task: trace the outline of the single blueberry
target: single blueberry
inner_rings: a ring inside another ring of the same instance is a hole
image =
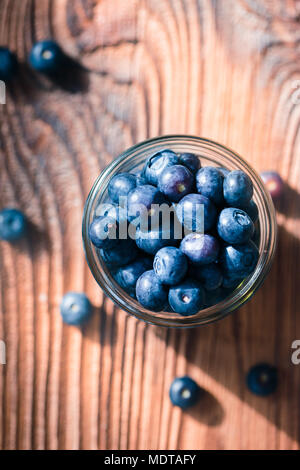
[[[144,176],[149,184],[157,186],[159,176],[164,169],[168,167],[179,163],[179,158],[177,154],[171,150],[165,149],[160,151],[149,157],[145,164],[144,171],[143,169]]]
[[[250,217],[247,213],[240,209],[230,207],[222,210],[219,216],[217,225],[218,235],[226,242],[232,244],[238,244],[247,242],[254,234],[254,225]]]
[[[220,256],[220,260],[221,268],[224,274],[234,279],[243,279],[252,274],[255,269],[258,260],[259,254],[258,250],[255,244],[251,240],[244,244],[232,245],[224,246],[221,251]]]
[[[223,193],[223,183],[224,177],[218,169],[214,167],[207,166],[199,170],[196,175],[196,185],[198,193],[203,195],[207,197],[216,204],[219,205],[224,202]]]
[[[135,187],[128,195],[127,205],[128,215],[128,220],[131,221],[138,217],[145,218],[151,217],[155,217],[155,215],[159,210],[159,205],[166,203],[165,197],[155,186],[149,185],[143,185]]]
[[[118,239],[125,237],[127,238],[127,222],[126,211],[122,208],[116,205],[112,204],[105,210],[104,211],[104,215],[100,215],[96,217],[92,222],[89,227],[89,237],[92,243],[98,248],[104,248],[106,249],[115,245]],[[106,205],[102,207],[105,209]]]
[[[138,254],[138,250],[135,243],[132,239],[128,239],[124,240],[118,240],[116,244],[112,247],[108,249],[100,249],[100,255],[104,261],[108,266],[113,267],[123,266],[134,261]]]
[[[11,208],[6,208],[0,211],[0,239],[8,241],[15,241],[19,239],[24,236],[27,226],[26,219],[23,213],[17,209]]]
[[[250,391],[255,394],[261,396],[267,396],[275,392],[277,388],[278,380],[277,370],[275,367],[265,363],[261,363],[254,366],[250,369],[247,375],[246,379],[247,385]]]
[[[108,187],[108,193],[111,200],[116,203],[122,205],[122,201],[120,199],[128,196],[129,192],[134,189],[137,185],[137,178],[135,175],[128,173],[121,173],[114,176],[110,181]]]
[[[74,292],[69,292],[64,295],[60,304],[60,310],[63,321],[68,324],[78,326],[84,324],[90,317],[92,313],[92,306],[88,298],[84,293]]]
[[[121,288],[131,295],[135,295],[136,285],[138,278],[146,271],[152,269],[152,260],[146,257],[144,258],[138,258],[133,262],[123,267],[121,267],[114,273],[114,278]]]
[[[34,69],[41,73],[50,74],[60,69],[64,64],[65,60],[65,56],[61,48],[55,41],[51,40],[44,40],[34,44],[30,52],[29,61],[33,69]]]
[[[136,243],[139,248],[149,254],[154,255],[157,251],[166,246],[175,246],[179,244],[179,240],[174,238],[174,231],[172,223],[169,224],[171,225],[166,227],[162,224],[150,230],[143,230],[139,228],[136,231]]]
[[[17,59],[14,53],[11,52],[8,48],[4,47],[0,47],[0,80],[7,81],[11,80],[14,76],[16,72],[17,68]]]
[[[273,200],[276,200],[282,195],[284,187],[284,183],[282,179],[278,173],[274,171],[265,171],[260,173],[260,175],[270,194]]]
[[[240,170],[231,171],[225,178],[223,185],[223,192],[225,200],[228,205],[235,207],[242,207],[248,204],[252,198],[253,192],[253,187],[251,179],[244,172]]]
[[[177,202],[184,196],[191,192],[193,188],[194,184],[194,177],[192,173],[185,166],[181,165],[174,165],[164,169],[160,174],[158,180],[158,187],[163,194],[172,202]]]
[[[179,377],[174,379],[170,387],[169,392],[170,399],[173,405],[185,409],[191,407],[196,404],[199,399],[201,394],[201,390],[197,383],[194,380],[187,376]]]
[[[189,259],[191,263],[198,265],[203,265],[213,263],[217,259],[219,251],[219,243],[217,239],[211,235],[207,234],[190,233],[183,239],[180,245],[181,250]]]
[[[178,219],[187,230],[195,232],[202,232],[210,230],[216,222],[217,216],[217,211],[215,205],[206,197],[202,195],[192,193],[194,194],[189,194],[182,198],[176,207],[176,214]]]
[[[144,307],[150,310],[157,312],[163,310],[167,303],[168,290],[160,281],[153,270],[150,270],[145,272],[141,275],[137,281],[136,286],[136,296],[139,303]]]
[[[178,248],[170,246],[166,246],[168,247],[161,248],[156,254],[154,259],[153,266],[154,271],[159,279],[163,284],[171,285],[175,285],[182,281],[186,274],[188,266],[187,258]]]
[[[183,316],[188,316],[196,314],[200,310],[202,309],[205,303],[205,294],[204,290],[198,281],[188,278],[186,280],[179,284],[175,286],[171,286],[169,290],[168,301],[173,311]]]
[[[255,224],[258,219],[258,215],[259,215],[257,204],[252,200],[251,200],[248,205],[241,207],[241,209],[247,213],[251,219],[254,224]]]
[[[201,167],[201,164],[198,156],[192,153],[181,153],[179,159],[179,164],[186,166],[192,173],[196,173],[199,168]]]
[[[221,286],[223,279],[222,273],[220,269],[217,264],[213,263],[202,266],[198,266],[192,265],[191,268],[192,277],[194,277],[201,282],[204,287],[207,291],[211,291],[215,290]]]

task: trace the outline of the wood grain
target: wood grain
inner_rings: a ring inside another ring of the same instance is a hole
[[[0,448],[8,449],[298,449],[300,436],[300,367],[291,364],[291,342],[300,338],[299,247],[300,221],[299,197],[300,185],[300,107],[295,100],[294,81],[300,79],[300,9],[298,1],[234,0],[1,0],[0,41],[17,53],[20,63],[18,77],[9,85],[7,104],[0,107],[0,175],[1,207],[16,206],[25,212],[30,222],[30,230],[26,239],[13,245],[1,241],[0,337],[7,344],[7,364],[0,367]],[[84,259],[81,238],[81,220],[84,201],[95,178],[106,164],[127,147],[143,139],[167,133],[187,133],[209,137],[233,148],[247,159],[258,171],[269,168],[278,170],[287,183],[286,193],[278,209],[279,241],[277,256],[271,272],[263,287],[250,302],[234,315],[214,325],[187,331],[163,330],[140,323],[114,307],[94,282]],[[55,84],[30,70],[26,61],[32,42],[54,37],[70,55],[82,65],[82,70],[65,83]],[[82,330],[62,325],[59,313],[60,297],[68,290],[86,291],[95,306],[93,320]],[[168,396],[169,383],[175,376],[189,373],[206,391],[205,397],[194,411],[184,413],[171,406]],[[245,375],[250,365],[266,360],[280,369],[279,391],[269,399],[255,397],[245,388]]]

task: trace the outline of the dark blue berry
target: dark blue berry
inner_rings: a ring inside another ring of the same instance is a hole
[[[207,166],[199,170],[196,175],[196,185],[198,193],[199,193],[207,197],[211,200],[218,205],[222,204],[224,200],[223,195],[223,181],[224,177],[218,169],[214,167]]]
[[[253,366],[249,371],[246,380],[249,390],[253,393],[260,396],[268,396],[276,391],[278,382],[277,369],[273,366],[263,363]]]
[[[27,225],[25,216],[22,212],[16,209],[10,208],[6,208],[0,211],[0,239],[8,241],[15,241],[19,239],[25,235]]]
[[[274,171],[265,171],[260,173],[260,175],[263,181],[271,195],[272,199],[276,200],[282,195],[284,187],[284,183],[282,179],[278,173]]]
[[[224,179],[223,188],[224,198],[228,205],[235,207],[242,207],[248,204],[252,198],[253,192],[253,187],[251,179],[241,170],[234,170],[229,173]]]
[[[241,279],[234,276],[234,273],[232,276],[228,274],[224,274],[223,272],[222,287],[225,289],[234,291],[233,290],[241,283]]]
[[[108,187],[108,192],[110,199],[114,202],[118,204],[123,205],[120,199],[128,196],[129,192],[134,189],[137,185],[137,178],[135,175],[128,173],[121,173],[114,176],[110,181]]]
[[[184,196],[192,191],[194,184],[194,177],[192,173],[185,166],[181,165],[174,165],[164,169],[159,176],[158,182],[158,186],[160,190],[169,200],[173,202],[177,202]]]
[[[122,237],[127,238],[127,222],[126,211],[122,208],[118,206],[112,204],[104,211],[104,215],[100,215],[95,218],[89,227],[89,237],[92,243],[98,248],[107,248],[111,247],[115,245],[117,240]],[[102,207],[105,209],[106,205]]]
[[[100,254],[106,264],[113,267],[123,266],[131,262],[136,258],[138,254],[138,250],[133,240],[128,239],[126,240],[118,240],[114,246],[110,248],[106,249],[100,249]]]
[[[168,247],[161,248],[156,254],[154,259],[153,266],[154,271],[159,279],[163,284],[171,285],[175,285],[179,283],[185,276],[187,271],[188,265],[186,256],[177,248],[170,246],[166,246]]]
[[[17,60],[15,54],[12,53],[8,48],[4,47],[0,47],[0,80],[7,81],[11,80],[14,76],[16,72],[17,66]]]
[[[200,167],[201,166],[200,161],[198,156],[192,153],[182,153],[179,158],[179,163],[182,165],[186,166],[192,173],[196,173],[197,171]]]
[[[221,172],[222,176],[225,178],[230,172],[231,171],[226,168],[222,167],[217,167],[218,171]]]
[[[157,312],[163,310],[167,303],[167,299],[168,293],[167,288],[161,283],[153,270],[150,270],[145,272],[141,275],[137,281],[136,286],[136,296],[138,301],[142,306],[146,308]]]
[[[254,270],[256,266],[258,260],[259,254],[258,250],[255,244],[251,240],[246,243],[238,245],[229,245],[222,248],[220,256],[221,268],[224,274],[234,279],[243,279],[250,275]]]
[[[241,207],[241,209],[247,213],[251,219],[254,224],[255,224],[258,219],[258,215],[259,215],[257,204],[252,200],[251,200],[248,205]]]
[[[154,186],[150,185],[141,185],[143,186],[138,186],[134,189],[128,194],[127,208],[128,212],[128,220],[132,221],[139,216],[145,218],[150,217],[154,217],[156,212],[160,209],[156,206],[158,206],[166,202],[164,195]],[[151,207],[155,205],[156,207]]]
[[[129,264],[125,266],[118,269],[114,275],[114,278],[121,288],[125,290],[128,294],[132,295],[135,294],[136,287],[136,283],[139,277],[146,271],[152,269],[152,259],[144,257],[146,258],[140,258]]]
[[[169,304],[174,312],[184,316],[194,315],[200,310],[202,309],[205,303],[205,295],[204,290],[198,281],[188,278],[180,284],[170,287],[169,291],[168,300]]]
[[[206,197],[202,195],[198,194],[188,194],[180,200],[176,207],[176,215],[179,220],[187,230],[195,232],[201,232],[210,230],[216,222],[217,216],[217,211],[215,205]]]
[[[232,244],[238,244],[247,242],[254,234],[254,225],[250,217],[247,213],[240,209],[233,208],[229,207],[222,210],[219,216],[217,226],[218,233],[221,238],[226,242]]]
[[[90,317],[92,313],[92,306],[88,298],[84,293],[74,292],[67,292],[63,297],[60,306],[60,310],[62,317],[63,321],[68,324],[78,326],[84,324]]]
[[[196,404],[200,397],[201,393],[201,389],[194,380],[187,376],[179,377],[174,379],[170,387],[169,392],[170,399],[173,405],[185,409],[191,407]]]
[[[191,266],[193,277],[199,280],[207,291],[212,291],[220,287],[222,283],[223,279],[222,273],[219,267],[215,263],[211,263],[203,266]]]
[[[158,179],[161,173],[164,169],[168,167],[179,163],[179,158],[176,153],[171,150],[166,149],[158,152],[148,158],[145,165],[143,173],[148,183],[156,186],[158,183]]]
[[[174,231],[173,226],[171,223],[170,226],[161,225],[150,230],[141,230],[139,227],[136,231],[136,243],[139,248],[149,254],[154,255],[157,251],[166,246],[175,246],[179,244],[179,240],[174,239]]]
[[[60,47],[55,41],[51,40],[44,40],[34,44],[30,52],[29,61],[32,67],[39,72],[50,74],[60,69],[64,65],[65,57],[64,53]]]
[[[219,251],[219,243],[217,239],[211,235],[206,234],[190,233],[183,239],[180,245],[181,250],[189,259],[192,263],[198,265],[202,265],[209,264],[213,262],[217,259]]]
[[[206,307],[210,307],[215,305],[224,300],[228,295],[228,291],[221,287],[211,291],[206,291],[205,296],[205,305]]]

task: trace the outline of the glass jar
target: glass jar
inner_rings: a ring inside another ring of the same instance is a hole
[[[97,179],[92,188],[85,204],[83,219],[83,240],[87,261],[91,271],[98,284],[109,297],[122,309],[140,319],[155,325],[171,327],[194,327],[210,323],[224,317],[244,304],[262,284],[270,268],[276,246],[277,229],[275,211],[271,198],[260,177],[239,155],[222,145],[208,139],[182,135],[171,135],[151,139],[140,143],[130,148],[124,152],[107,166]],[[115,175],[121,172],[136,172],[143,167],[146,159],[151,155],[165,147],[176,152],[188,152],[198,154],[203,166],[219,166],[232,170],[237,169],[242,170],[252,179],[254,191],[253,198],[258,207],[260,239],[259,244],[259,259],[254,272],[223,300],[215,305],[204,309],[192,316],[183,317],[175,313],[165,312],[155,313],[144,308],[120,288],[111,275],[109,269],[97,254],[97,250],[90,241],[88,235],[88,228],[95,215],[96,207],[107,200],[107,189],[110,179]]]

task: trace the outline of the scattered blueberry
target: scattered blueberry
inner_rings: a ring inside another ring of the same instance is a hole
[[[200,284],[196,280],[188,278],[180,284],[170,287],[169,292],[168,298],[169,304],[174,312],[184,316],[194,315],[200,310],[202,309],[205,303],[205,295],[204,290]]]
[[[143,185],[135,187],[128,195],[127,207],[128,213],[128,220],[133,221],[137,216],[143,217],[147,216],[151,217],[155,217],[156,208],[152,207],[154,205],[158,206],[166,202],[164,195],[154,186],[150,185]]]
[[[29,61],[32,67],[39,72],[50,74],[59,70],[64,63],[65,59],[65,55],[60,47],[55,41],[51,40],[44,40],[34,44],[30,52]]]
[[[180,200],[176,207],[176,215],[179,220],[187,230],[195,232],[201,232],[210,230],[216,222],[217,218],[217,211],[215,205],[211,202],[209,198],[199,194],[188,194]],[[201,215],[204,211],[204,217]],[[203,212],[201,211],[203,206]]]
[[[67,292],[63,297],[60,306],[60,310],[63,321],[68,324],[78,326],[84,324],[90,317],[92,313],[92,306],[88,298],[84,293],[74,292]]]
[[[188,265],[186,256],[176,247],[166,246],[168,247],[161,248],[156,254],[154,259],[153,266],[154,271],[159,279],[163,284],[171,285],[175,285],[182,281],[185,276],[187,272]]]
[[[160,173],[158,180],[158,186],[160,190],[170,201],[174,202],[178,202],[182,197],[191,192],[194,185],[194,177],[192,173],[185,166],[181,165],[174,165],[166,168]]]
[[[17,60],[15,54],[11,52],[8,48],[4,47],[0,47],[0,80],[6,82],[12,79],[14,76],[16,72],[17,66]]]
[[[196,185],[198,193],[199,193],[207,197],[211,200],[216,204],[219,205],[224,202],[223,193],[223,183],[224,177],[218,169],[214,167],[207,166],[202,168],[197,172],[196,177]]]
[[[219,243],[217,239],[211,235],[207,234],[190,233],[181,241],[180,248],[183,253],[188,257],[191,263],[198,265],[202,265],[209,264],[213,262],[217,259],[219,251]]]
[[[248,387],[251,392],[257,395],[262,396],[267,396],[275,392],[277,388],[278,380],[277,369],[273,366],[263,363],[254,366],[249,370],[246,381]]]
[[[246,243],[253,235],[254,233],[254,225],[251,219],[247,213],[240,209],[230,207],[222,210],[219,216],[218,222],[217,226],[218,234],[225,242],[232,244]]]
[[[183,165],[189,169],[192,173],[196,173],[200,167],[201,166],[200,161],[198,156],[192,153],[182,153],[179,158],[179,164]]]
[[[266,172],[261,172],[260,175],[263,181],[271,195],[272,199],[276,200],[282,195],[284,187],[284,183],[282,179],[278,173],[274,171],[264,171]]]
[[[121,173],[114,176],[110,181],[108,187],[108,194],[112,201],[118,204],[121,197],[127,197],[130,191],[134,189],[137,185],[137,178],[135,175],[128,173]]]
[[[137,259],[132,263],[118,269],[115,274],[114,277],[116,281],[127,293],[131,295],[135,295],[136,287],[136,283],[139,277],[146,271],[152,269],[152,259],[144,257]]]
[[[220,269],[216,263],[212,263],[202,266],[192,266],[192,272],[194,277],[199,280],[207,291],[212,291],[218,289],[222,284],[223,278],[222,273]]]
[[[228,205],[235,207],[242,207],[248,204],[252,198],[253,192],[253,187],[251,179],[241,170],[234,170],[229,173],[224,179],[223,188],[224,198]]]
[[[100,254],[106,264],[112,267],[124,266],[129,263],[135,260],[138,254],[138,250],[134,241],[130,239],[124,240],[119,240],[115,243],[113,247],[106,249],[100,249]]]
[[[179,163],[179,158],[176,153],[171,150],[166,149],[160,151],[149,157],[145,164],[144,171],[144,176],[149,184],[157,186],[158,182],[158,179],[162,171],[166,168],[170,166],[175,165]]]
[[[187,376],[179,377],[174,379],[170,387],[169,392],[170,399],[173,405],[185,409],[191,407],[196,404],[199,399],[201,390],[197,383],[194,380]]]
[[[259,254],[258,250],[255,244],[251,240],[246,243],[238,245],[228,245],[223,247],[221,251],[220,260],[221,264],[221,268],[224,274],[234,279],[243,279],[250,275],[254,270],[256,266],[258,260]]]
[[[145,272],[141,275],[137,281],[136,286],[136,295],[137,299],[142,306],[148,309],[152,310],[156,312],[163,310],[167,303],[168,291],[166,287],[161,283],[153,270],[150,270]]]
[[[23,237],[26,231],[27,224],[26,219],[23,213],[17,209],[11,208],[6,208],[0,211],[0,239],[8,241],[15,241]]]

